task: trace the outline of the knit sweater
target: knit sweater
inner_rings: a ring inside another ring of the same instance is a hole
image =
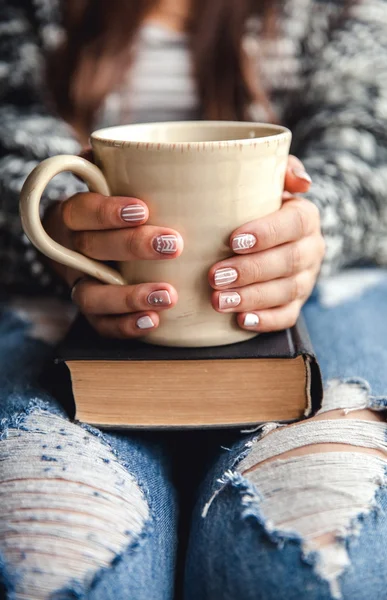
[[[345,10],[343,0],[284,0],[275,40],[260,40],[260,22],[246,28],[246,49],[256,57],[259,74],[281,123],[289,127],[293,132],[292,152],[302,160],[314,182],[308,196],[319,208],[327,249],[322,271],[323,275],[359,262],[387,263],[387,0],[358,0]],[[36,164],[51,155],[79,152],[79,145],[71,128],[59,118],[45,100],[44,66],[47,55],[62,38],[60,0],[2,0],[0,4],[0,280],[6,288],[37,292],[54,290],[51,274],[22,232],[18,212],[19,193],[26,177]],[[70,196],[83,186],[73,176],[63,174],[56,177],[47,189],[42,206],[42,213],[51,202]],[[176,91],[170,87],[162,92],[168,105],[168,93],[176,105]],[[256,106],[251,108],[252,118],[262,120],[265,114]],[[120,123],[120,113],[115,114],[110,102],[110,124]],[[149,120],[153,120],[154,112],[150,112]]]

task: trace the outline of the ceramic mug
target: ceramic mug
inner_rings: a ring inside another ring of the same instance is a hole
[[[36,167],[23,186],[20,202],[21,221],[26,235],[41,252],[56,261],[77,269],[107,284],[117,284],[167,281],[178,290],[178,302],[175,307],[160,314],[160,326],[154,331],[149,332],[143,340],[155,344],[178,346],[207,346],[228,344],[248,339],[257,334],[242,329],[237,325],[235,314],[217,314],[210,302],[211,288],[208,282],[208,270],[215,263],[232,255],[229,244],[230,235],[236,227],[280,209],[291,136],[290,130],[280,126],[248,122],[201,121],[126,125],[101,129],[90,135],[95,165],[79,157],[66,155],[49,158]],[[91,191],[107,195],[138,197],[147,203],[150,214],[147,224],[174,228],[183,236],[184,248],[182,255],[172,261],[154,260],[137,260],[118,264],[119,272],[104,264],[59,245],[46,234],[39,218],[39,202],[46,186],[55,175],[64,171],[70,171],[84,179]]]

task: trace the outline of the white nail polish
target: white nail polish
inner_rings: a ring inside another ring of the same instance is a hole
[[[257,241],[256,237],[252,234],[240,234],[234,237],[232,241],[232,249],[235,250],[240,250],[251,249],[255,245]]]
[[[149,316],[143,316],[138,319],[136,323],[138,328],[142,329],[146,329],[153,328],[155,325],[152,320]]]
[[[170,254],[176,252],[178,240],[176,236],[172,235],[161,235],[154,238],[152,244],[154,250],[160,253]]]
[[[126,222],[135,224],[139,223],[145,219],[145,207],[141,205],[129,205],[122,208],[121,213],[121,218]]]
[[[238,275],[237,271],[233,268],[222,268],[215,271],[214,277],[214,281],[215,285],[219,286],[223,286],[233,282],[237,279]]]
[[[247,313],[244,319],[244,326],[249,327],[253,327],[258,325],[259,323],[259,318],[256,314],[252,313]]]

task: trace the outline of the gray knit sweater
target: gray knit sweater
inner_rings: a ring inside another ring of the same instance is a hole
[[[284,0],[278,40],[269,42],[259,41],[259,27],[251,29],[246,41],[249,51],[259,54],[261,76],[282,123],[291,128],[293,133],[292,152],[302,159],[313,180],[313,185],[308,197],[320,207],[323,230],[328,246],[322,273],[326,274],[360,261],[387,265],[387,0],[357,0],[343,18],[343,0]],[[59,0],[0,0],[0,281],[5,287],[36,292],[54,290],[53,279],[22,232],[18,216],[18,196],[25,178],[35,165],[44,158],[63,153],[78,153],[79,146],[70,128],[48,108],[45,102],[43,74],[45,57],[61,37]],[[42,211],[52,201],[69,196],[80,188],[80,182],[65,173],[56,177],[47,190]],[[176,90],[169,86],[161,92],[168,105],[168,93],[176,105]],[[115,115],[110,101],[110,124],[120,123],[120,114]],[[258,107],[252,107],[252,117],[263,118]],[[182,51],[181,39],[175,39],[175,52]],[[156,113],[149,110],[149,120],[154,120]],[[161,37],[153,42],[156,46],[164,43]],[[181,113],[176,109],[176,117],[181,118]]]

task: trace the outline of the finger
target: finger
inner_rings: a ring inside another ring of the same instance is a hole
[[[315,267],[320,266],[324,253],[325,244],[321,234],[315,234],[297,241],[285,244],[246,256],[236,256],[216,264],[210,271],[210,284],[216,289],[223,289],[222,280],[219,276],[219,271],[225,273],[224,269],[233,269],[237,274],[237,278],[226,286],[232,288],[290,276],[304,270]]]
[[[89,145],[87,146],[85,146],[79,154],[80,157],[93,163],[94,161],[93,151],[91,146]]]
[[[312,182],[311,178],[305,169],[301,161],[294,156],[289,156],[287,168],[285,176],[284,189],[292,194],[297,193],[304,193],[308,191]]]
[[[88,162],[94,163],[94,159],[93,152],[91,146],[87,145],[89,146],[85,146],[79,154],[78,156],[79,156],[84,159],[90,161]],[[83,183],[84,183],[84,179],[76,174],[74,173],[73,172],[73,176]]]
[[[311,271],[305,271],[292,277],[278,279],[258,284],[254,284],[240,288],[219,292],[217,291],[212,293],[212,306],[219,312],[242,312],[262,310],[288,304],[296,300],[305,301],[312,291],[315,280],[315,274]]]
[[[95,259],[117,261],[126,261],[135,259],[154,260],[158,258],[170,259],[179,256],[183,249],[184,243],[179,233],[174,230],[152,226],[143,226],[138,228],[103,231],[86,231],[74,233],[73,238],[74,248],[83,254]]]
[[[62,203],[62,217],[65,224],[71,231],[106,230],[131,227],[141,225],[145,223],[149,216],[149,211],[145,203],[135,198],[121,197],[108,197],[96,193],[87,192],[76,194]]]
[[[155,283],[119,286],[115,285],[106,285],[92,279],[82,279],[73,289],[72,299],[79,307],[84,314],[95,315],[121,314],[153,309],[158,311],[173,307],[177,301],[177,292],[172,286],[166,283]]]
[[[112,316],[87,316],[88,320],[93,327],[100,335],[111,338],[124,339],[140,337],[145,335],[149,332],[155,330],[159,324],[159,317],[157,312],[145,312],[134,313],[130,315]]]
[[[263,333],[269,332],[278,331],[294,326],[299,316],[302,304],[300,301],[295,301],[287,305],[257,312],[245,313],[241,313],[237,315],[237,321],[240,327],[247,330]]]
[[[311,202],[304,198],[295,197],[282,205],[281,209],[264,217],[250,222],[240,227],[234,231],[230,237],[230,246],[235,253],[242,253],[246,254],[256,252],[294,241],[310,235],[320,229],[320,220],[318,208]]]

